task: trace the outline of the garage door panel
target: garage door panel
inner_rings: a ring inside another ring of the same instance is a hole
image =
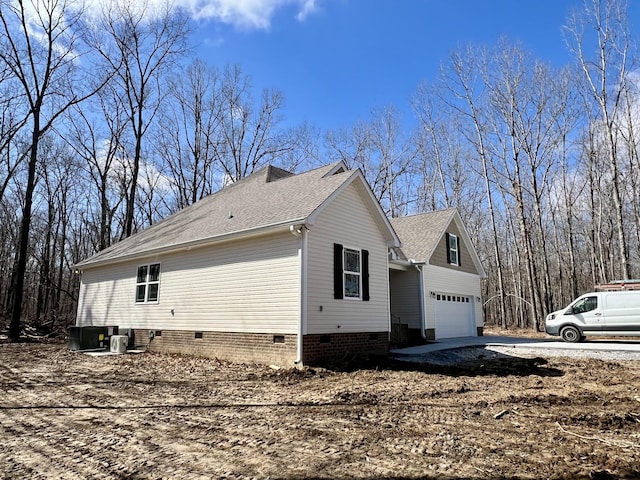
[[[450,294],[438,294],[436,298],[435,319],[435,333],[436,339],[462,337],[476,335],[473,328],[473,306],[472,297],[468,296]]]

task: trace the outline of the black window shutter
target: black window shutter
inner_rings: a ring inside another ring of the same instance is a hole
[[[370,301],[369,282],[369,251],[363,249],[362,252],[362,297],[363,301]]]
[[[460,237],[457,237],[457,252],[458,262],[458,266],[460,266],[462,265],[461,260],[461,246]]]
[[[445,233],[445,241],[446,249],[447,263],[449,264],[451,263],[450,246],[450,235],[449,233]]]
[[[334,299],[343,299],[343,245],[335,243],[334,246]]]

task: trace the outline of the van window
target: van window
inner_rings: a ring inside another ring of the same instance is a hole
[[[572,307],[572,313],[576,314],[585,313],[594,310],[598,307],[597,296],[591,296],[582,299],[576,302]]]

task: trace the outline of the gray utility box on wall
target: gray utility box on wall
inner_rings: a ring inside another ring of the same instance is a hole
[[[71,351],[108,349],[110,346],[110,337],[118,333],[118,326],[85,326],[81,327],[75,326],[69,327],[68,346]]]

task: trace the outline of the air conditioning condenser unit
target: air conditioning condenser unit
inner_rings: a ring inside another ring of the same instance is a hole
[[[110,352],[113,353],[123,354],[127,352],[128,339],[128,335],[112,335],[110,341]]]

